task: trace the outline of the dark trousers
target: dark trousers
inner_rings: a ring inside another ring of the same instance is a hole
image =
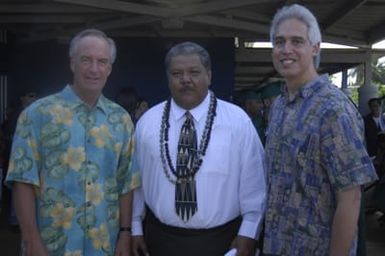
[[[161,223],[147,207],[144,229],[144,236],[149,254],[152,256],[223,256],[230,248],[231,243],[236,236],[242,219],[239,217],[223,225],[208,229],[188,229],[169,226]]]

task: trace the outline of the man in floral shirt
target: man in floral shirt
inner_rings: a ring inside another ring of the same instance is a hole
[[[274,17],[270,34],[273,45],[273,62],[276,69],[285,79],[286,84],[282,95],[275,100],[270,110],[266,147],[266,159],[268,178],[268,198],[265,222],[264,255],[288,255],[337,256],[355,255],[355,244],[361,197],[360,185],[376,180],[375,171],[363,143],[363,121],[355,107],[344,94],[343,92],[329,82],[327,75],[318,75],[316,70],[319,62],[321,35],[316,19],[305,7],[297,5],[282,8]]]
[[[116,44],[101,31],[90,29],[81,32],[72,39],[69,51],[71,69],[73,73],[73,84],[67,86],[60,92],[37,101],[20,114],[13,143],[7,183],[13,187],[16,210],[22,231],[23,249],[26,255],[94,255],[130,255],[130,229],[132,196],[130,191],[138,186],[139,181],[135,165],[132,160],[133,148],[132,132],[133,126],[128,113],[122,108],[104,97],[102,92],[116,56]]]

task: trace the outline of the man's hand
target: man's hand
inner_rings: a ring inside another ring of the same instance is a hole
[[[115,252],[115,256],[130,256],[131,254],[131,247],[130,249],[131,243],[131,236],[130,232],[122,231],[124,232],[119,232],[118,239],[116,246]]]
[[[36,199],[35,190],[33,185],[24,183],[15,182],[13,185],[13,197],[15,209],[20,226],[22,237],[22,256],[48,256],[48,252],[45,246],[41,237],[40,232],[37,226],[36,221]]]
[[[249,238],[244,236],[237,236],[233,241],[231,245],[232,248],[236,248],[237,249],[237,253],[236,256],[254,256],[257,243],[258,242],[254,239]]]
[[[132,236],[132,247],[133,255],[136,256],[149,256],[145,242],[143,236]]]

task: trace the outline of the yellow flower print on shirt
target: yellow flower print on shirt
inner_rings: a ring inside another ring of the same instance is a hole
[[[103,192],[100,184],[91,183],[91,184],[86,186],[86,200],[91,202],[95,205],[99,205],[103,199],[104,198],[104,194]]]
[[[57,105],[53,105],[51,109],[49,111],[53,118],[53,123],[60,124],[64,124],[70,126],[72,126],[73,122],[73,112],[71,112],[71,110],[62,106],[63,105],[55,104]]]
[[[120,156],[120,154],[122,147],[122,143],[115,143],[114,147],[116,154],[116,159],[118,160]]]
[[[115,146],[114,149],[115,147],[115,152],[119,153],[120,152],[122,147],[122,143],[118,143],[120,142],[116,143],[115,142]]]
[[[129,116],[127,115],[123,115],[121,119],[122,123],[125,125],[127,125],[129,122]]]
[[[8,167],[8,172],[12,170],[13,172],[15,168],[15,165],[14,160],[15,162],[14,158],[12,161],[12,158],[9,162]]]
[[[28,119],[27,115],[25,111],[24,111],[19,115],[18,122],[19,123],[25,123],[29,120]]]
[[[69,147],[67,151],[61,156],[61,160],[62,164],[69,165],[71,169],[76,170],[74,171],[79,171],[83,162],[85,161],[85,152],[84,147]]]
[[[108,144],[111,140],[111,135],[109,131],[107,126],[103,124],[99,127],[96,127],[92,128],[90,132],[91,136],[95,137],[95,145],[100,148],[101,148]]]
[[[71,228],[72,219],[74,215],[76,209],[72,207],[67,207],[66,209],[62,203],[57,203],[53,208],[50,215],[53,219],[53,224],[51,224],[55,227],[62,227],[67,229]]]
[[[108,250],[110,247],[109,240],[109,236],[106,223],[102,223],[99,228],[93,228],[89,231],[89,235],[93,241],[93,245],[95,249],[101,249]]]
[[[29,139],[28,142],[32,150],[34,156],[36,161],[40,160],[40,156],[38,151],[37,149],[37,145],[36,140],[33,139]]]
[[[132,178],[131,182],[131,186],[129,187],[139,187],[140,185],[140,176],[138,175],[133,175]]]
[[[82,251],[78,250],[74,251],[70,252],[72,251],[65,252],[64,256],[83,256]]]

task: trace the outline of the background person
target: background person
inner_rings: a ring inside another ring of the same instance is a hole
[[[365,134],[366,144],[367,150],[370,156],[377,156],[378,140],[378,133],[385,131],[385,121],[383,116],[381,112],[381,103],[380,99],[376,98],[371,98],[368,102],[370,113],[364,117],[365,129]]]

